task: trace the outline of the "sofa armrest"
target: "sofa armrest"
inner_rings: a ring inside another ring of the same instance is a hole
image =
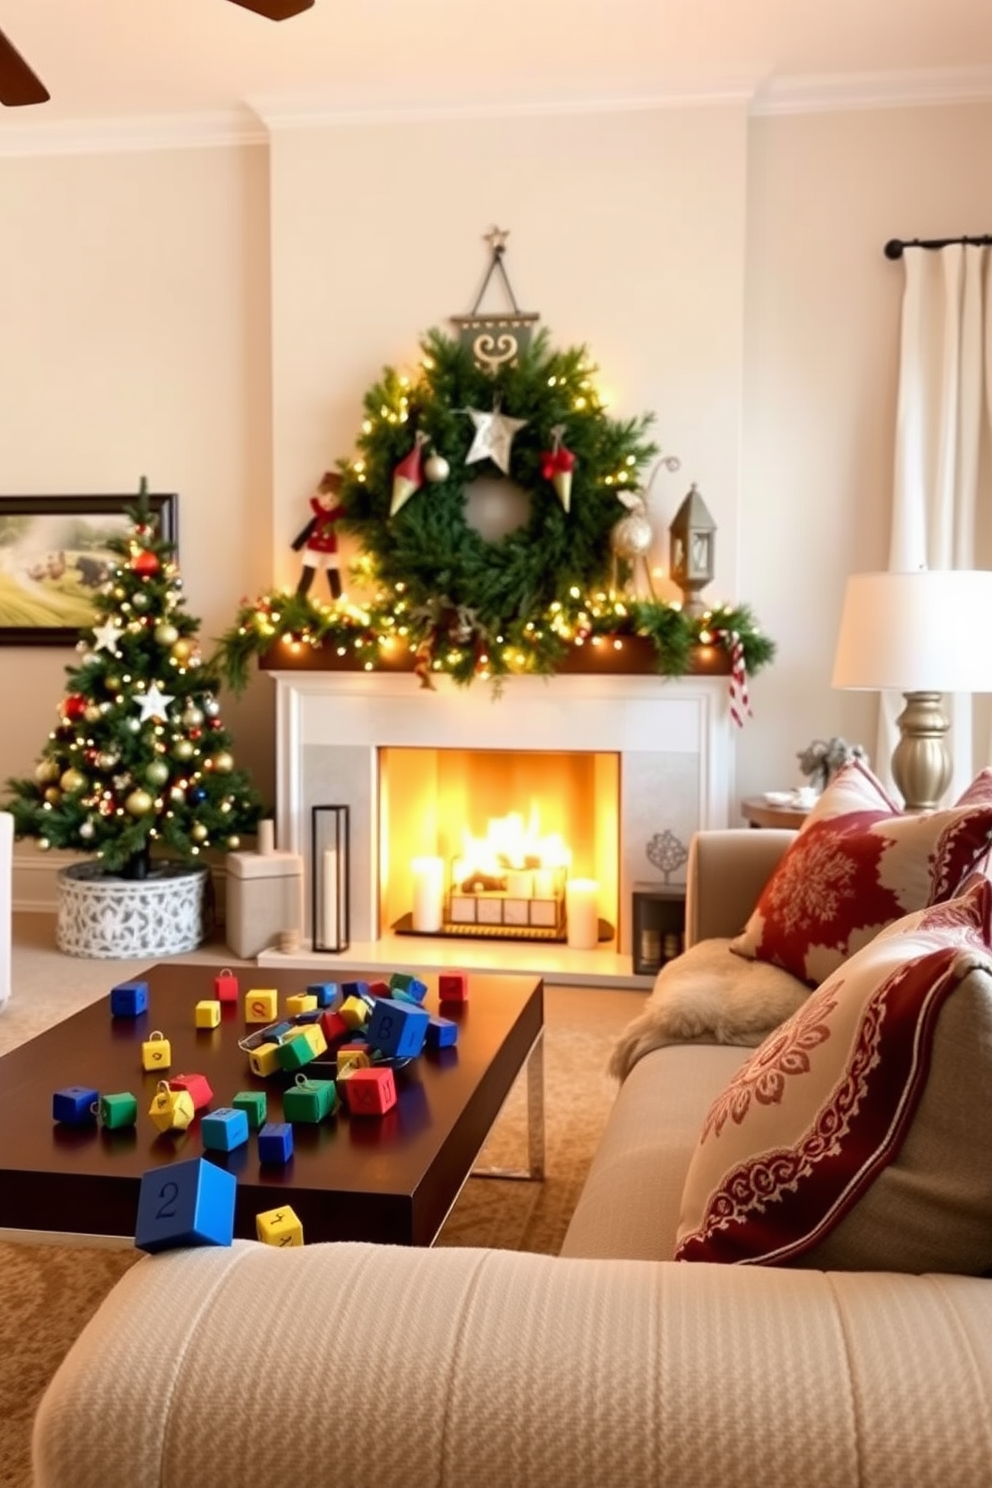
[[[144,1259],[126,1274],[82,1333],[52,1381],[35,1418],[35,1488],[272,1488],[272,1484],[321,1484],[323,1488],[472,1488],[481,1483],[527,1488],[686,1488],[698,1484],[735,1488],[875,1488],[911,1483],[917,1488],[970,1488],[987,1481],[992,1452],[990,1282],[976,1278],[846,1274],[627,1261],[593,1261],[470,1249],[416,1250],[358,1244],[316,1245],[290,1250],[237,1241],[233,1247],[169,1252]]]
[[[745,829],[699,831],[691,838],[687,872],[685,942],[687,947],[705,939],[736,936],[743,928],[767,882],[785,851],[798,833],[779,829]]]

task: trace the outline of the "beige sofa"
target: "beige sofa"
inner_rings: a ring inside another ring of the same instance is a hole
[[[249,1243],[149,1256],[127,1273],[69,1354],[42,1403],[35,1429],[36,1488],[267,1488],[283,1483],[339,1488],[823,1488],[975,1488],[992,1483],[992,1281],[967,1276],[837,1272],[674,1263],[671,1257],[685,1170],[707,1105],[746,1055],[739,1047],[662,1047],[639,1060],[620,1092],[559,1258],[481,1250],[409,1250],[349,1244],[286,1251]],[[790,834],[740,831],[705,835],[694,844],[687,911],[690,940],[738,931]]]

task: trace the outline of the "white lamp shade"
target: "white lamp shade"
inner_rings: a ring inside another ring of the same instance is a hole
[[[878,572],[855,574],[848,579],[833,672],[833,686],[840,688],[910,692],[992,692],[992,570],[920,570],[911,572]]]

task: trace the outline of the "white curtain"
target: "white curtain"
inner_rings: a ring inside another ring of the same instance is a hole
[[[990,445],[992,426],[992,253],[988,247],[956,243],[934,250],[906,246],[895,450],[894,488],[889,570],[992,567],[992,495]],[[979,748],[974,747],[973,699],[959,694],[943,699],[951,724],[949,739],[954,769],[948,799],[954,800],[992,756],[987,721]],[[883,694],[874,767],[890,786],[889,762],[899,736],[895,723],[904,699],[897,694]],[[992,636],[961,637],[964,644],[989,645]],[[987,704],[979,713],[987,720]]]

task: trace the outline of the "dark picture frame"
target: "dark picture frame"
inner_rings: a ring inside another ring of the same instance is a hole
[[[75,645],[80,631],[97,618],[86,601],[106,578],[108,564],[119,560],[100,545],[109,535],[126,531],[138,506],[138,494],[122,495],[78,495],[0,496],[0,646]],[[148,492],[146,499],[150,515],[157,521],[162,538],[178,545],[178,495]]]

